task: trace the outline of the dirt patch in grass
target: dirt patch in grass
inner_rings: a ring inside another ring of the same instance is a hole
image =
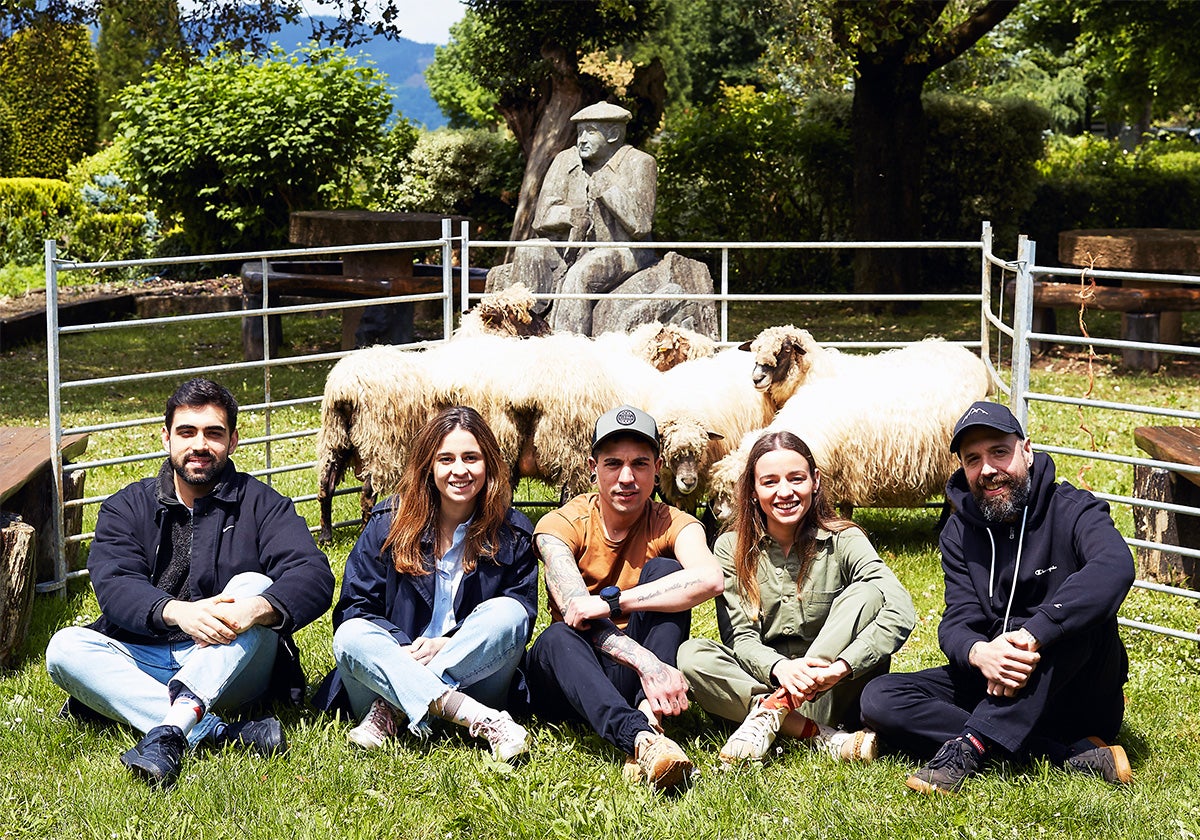
[[[163,278],[154,278],[138,282],[102,283],[61,287],[57,295],[60,306],[108,296],[128,294],[185,297],[193,297],[213,295],[241,295],[241,278],[230,274],[215,278],[189,281],[182,281]],[[45,310],[46,300],[45,289],[28,291],[25,295],[0,297],[0,319]]]

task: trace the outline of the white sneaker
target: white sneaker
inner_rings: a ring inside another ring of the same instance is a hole
[[[502,761],[509,761],[527,752],[529,748],[529,736],[527,730],[512,719],[508,712],[502,711],[497,716],[472,724],[469,730],[472,736],[482,736],[487,739],[493,758]]]
[[[783,721],[789,712],[789,708],[764,708],[760,700],[735,731],[728,739],[720,751],[719,758],[723,763],[730,764],[740,762],[761,762],[766,756],[772,746]]]
[[[825,752],[840,761],[869,763],[875,760],[878,752],[876,735],[873,731],[866,729],[850,732],[821,725],[819,734],[812,739],[814,744],[818,750]]]
[[[396,718],[400,711],[380,697],[376,697],[360,724],[347,732],[347,738],[353,743],[365,749],[376,749],[384,745],[387,740],[395,737],[397,731]]]

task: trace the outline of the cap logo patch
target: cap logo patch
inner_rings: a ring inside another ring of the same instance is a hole
[[[615,421],[622,426],[629,426],[634,424],[636,420],[636,417],[633,411],[625,409],[618,412],[615,417]]]

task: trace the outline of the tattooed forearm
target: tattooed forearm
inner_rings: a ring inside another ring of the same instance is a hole
[[[669,592],[693,589],[700,585],[696,579],[683,579],[673,576],[657,581],[639,586],[639,593],[633,598],[634,603],[640,604],[657,598]]]
[[[549,596],[560,610],[573,598],[589,594],[572,552],[562,540],[547,534],[540,534],[535,537],[535,544],[544,564],[546,584]]]
[[[610,622],[600,622],[592,637],[592,644],[603,655],[640,673],[661,662],[648,650],[625,634]]]

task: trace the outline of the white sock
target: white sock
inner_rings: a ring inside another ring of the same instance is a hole
[[[437,717],[468,727],[494,717],[498,714],[495,710],[480,703],[464,693],[452,689],[429,705],[430,711]]]
[[[194,728],[203,715],[203,707],[197,699],[185,693],[181,693],[172,704],[163,720],[161,725],[172,725],[181,729],[185,736]]]

